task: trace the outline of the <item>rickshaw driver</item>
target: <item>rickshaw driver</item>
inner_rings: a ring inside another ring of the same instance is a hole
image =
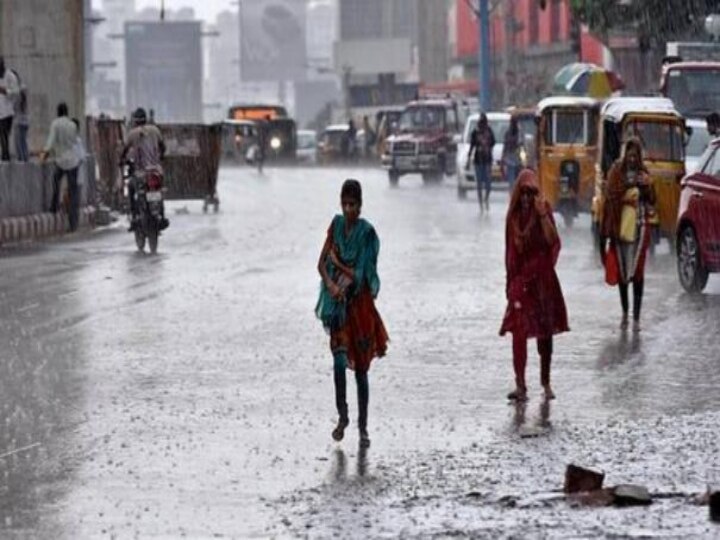
[[[135,171],[144,171],[150,168],[162,169],[161,163],[164,158],[166,147],[161,132],[157,126],[147,122],[147,114],[143,108],[138,108],[132,115],[134,126],[128,134],[126,143],[121,154],[120,162],[125,163],[128,153],[134,157]],[[135,205],[136,178],[134,175],[128,184],[128,193],[131,216],[131,224],[127,232],[133,232],[137,225],[137,209]],[[164,216],[164,203],[162,209],[162,219],[160,225],[161,231],[169,227],[169,220]]]

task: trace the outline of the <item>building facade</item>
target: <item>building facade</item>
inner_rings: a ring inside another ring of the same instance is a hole
[[[548,0],[544,11],[537,0],[503,0],[496,3],[491,15],[490,33],[491,53],[491,83],[493,106],[498,107],[515,104],[526,105],[534,103],[549,91],[554,74],[565,64],[576,61],[585,61],[604,65],[606,61],[602,44],[589,35],[572,17],[569,0]],[[453,9],[453,60],[455,64],[453,71],[454,77],[478,83],[478,51],[479,35],[477,18],[470,4],[465,0],[456,0]]]
[[[450,3],[445,0],[339,0],[339,34],[335,49],[335,69],[343,75],[346,98],[346,109],[369,108],[403,103],[415,95],[420,84],[446,81],[449,67],[448,32],[448,12]]]

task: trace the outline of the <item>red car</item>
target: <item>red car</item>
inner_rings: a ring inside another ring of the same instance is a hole
[[[676,246],[679,280],[684,289],[689,292],[700,292],[705,288],[709,272],[720,272],[720,139],[714,139],[700,159],[697,170],[683,179],[682,183],[678,219]]]

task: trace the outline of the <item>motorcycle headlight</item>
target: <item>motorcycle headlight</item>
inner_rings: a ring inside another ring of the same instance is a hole
[[[281,148],[282,144],[282,142],[279,137],[273,137],[270,142],[270,145],[273,150],[277,150]]]
[[[527,153],[524,147],[520,149],[520,155],[521,163],[524,165],[528,164],[527,163]]]

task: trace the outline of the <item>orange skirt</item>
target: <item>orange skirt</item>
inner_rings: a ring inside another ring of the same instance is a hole
[[[383,357],[387,349],[388,335],[383,322],[375,306],[373,298],[368,288],[364,288],[361,292],[350,300],[347,309],[347,318],[345,324],[337,330],[331,332],[330,345],[333,354],[344,352],[348,358],[348,367],[353,370],[364,371],[369,370],[372,359]]]

